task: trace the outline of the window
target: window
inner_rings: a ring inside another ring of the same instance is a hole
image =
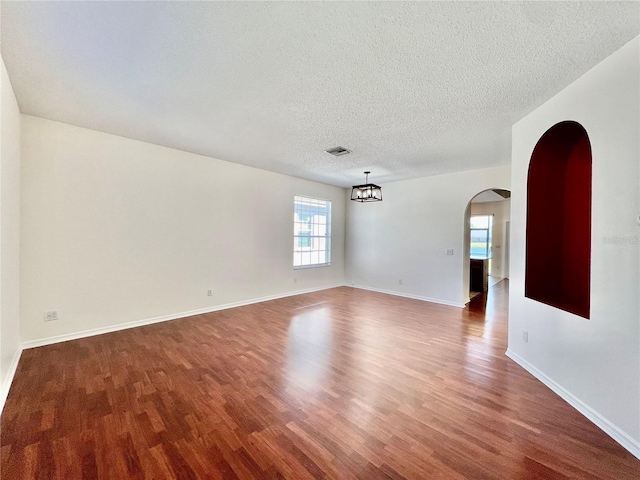
[[[300,196],[294,196],[294,235],[293,264],[294,268],[303,268],[330,265],[331,223],[331,202],[323,200]]]
[[[492,236],[491,232],[492,228],[492,215],[477,215],[470,218],[470,254],[471,258],[491,259]]]

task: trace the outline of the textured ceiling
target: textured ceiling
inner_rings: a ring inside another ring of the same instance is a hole
[[[372,170],[371,181],[378,184],[415,177],[508,164],[510,155],[510,128],[512,124],[640,33],[640,2],[425,2],[421,3],[229,2],[2,2],[2,53],[22,112],[89,128],[339,186],[361,183],[364,170]],[[334,158],[322,150],[341,145],[354,153]]]

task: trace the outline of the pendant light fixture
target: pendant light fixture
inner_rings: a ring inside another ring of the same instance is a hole
[[[371,172],[367,171],[363,173],[366,175],[365,184],[354,186],[352,188],[351,200],[361,202],[365,202],[382,201],[381,187],[377,185],[369,183],[368,177]]]

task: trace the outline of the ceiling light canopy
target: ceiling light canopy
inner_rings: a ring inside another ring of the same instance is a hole
[[[366,175],[365,184],[354,186],[352,188],[351,200],[361,202],[365,202],[382,201],[382,196],[381,187],[375,184],[369,183],[368,177],[371,172],[367,171],[363,173]]]

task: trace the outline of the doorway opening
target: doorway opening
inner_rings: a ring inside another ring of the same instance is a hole
[[[470,200],[465,211],[464,220],[464,250],[463,273],[464,291],[468,293],[467,303],[475,296],[487,292],[492,286],[509,277],[509,251],[510,201],[511,191],[503,189],[489,189],[478,193]]]

